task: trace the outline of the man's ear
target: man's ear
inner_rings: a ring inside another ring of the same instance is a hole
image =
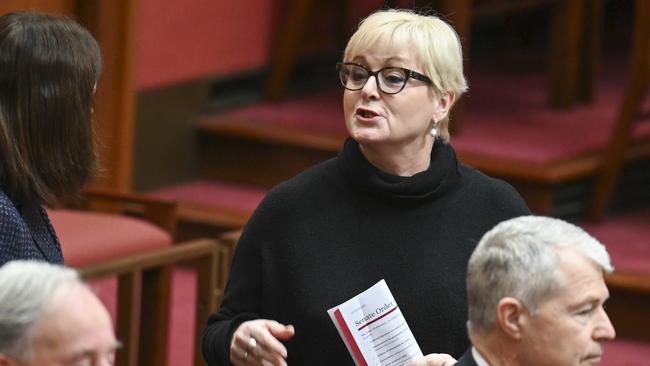
[[[497,323],[503,332],[509,336],[516,339],[520,339],[522,335],[522,331],[521,327],[522,323],[522,316],[525,310],[525,309],[519,300],[511,297],[505,297],[500,300],[497,307]]]

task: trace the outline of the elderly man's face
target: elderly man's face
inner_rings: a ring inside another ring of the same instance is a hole
[[[542,304],[534,315],[526,314],[523,318],[523,348],[520,353],[524,365],[549,365],[558,366],[599,365],[603,350],[602,342],[615,338],[615,331],[603,307],[604,301],[610,296],[605,284],[602,271],[595,263],[572,249],[560,249],[559,254],[559,266],[557,273],[561,281],[561,289],[553,296]]]
[[[58,292],[34,328],[33,349],[33,356],[28,366],[102,366],[114,364],[115,351],[119,344],[115,337],[110,316],[104,307],[94,295],[85,286],[79,285],[72,289],[68,289]]]

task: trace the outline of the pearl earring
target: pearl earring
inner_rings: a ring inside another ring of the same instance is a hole
[[[438,132],[436,128],[437,124],[437,123],[435,120],[432,129],[431,127],[430,134],[435,138],[437,136],[437,132]]]

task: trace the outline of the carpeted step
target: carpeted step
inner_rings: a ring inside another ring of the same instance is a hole
[[[607,144],[622,98],[625,82],[619,69],[608,67],[598,80],[596,101],[568,109],[552,109],[546,103],[546,76],[539,72],[514,73],[509,70],[480,70],[475,68],[470,80],[470,91],[463,98],[462,127],[459,133],[454,135],[451,142],[464,162],[474,166],[490,175],[506,179],[517,186],[524,195],[531,196],[529,203],[536,212],[553,215],[554,198],[549,194],[543,198],[533,197],[541,190],[593,176],[600,166],[602,150]],[[335,154],[346,136],[342,108],[342,91],[336,90],[320,94],[289,99],[277,103],[265,102],[241,108],[219,115],[205,116],[200,123],[204,166],[210,165],[211,172],[237,171],[225,178],[244,182],[249,181],[270,186],[294,175],[308,166]],[[635,125],[634,141],[631,145],[628,158],[632,160],[650,156],[650,122]],[[305,157],[308,151],[328,152],[292,165],[290,152],[274,153],[293,148],[294,155]],[[561,216],[573,215],[577,212],[557,212]],[[645,103],[650,110],[650,96]],[[270,175],[268,181],[264,181],[264,175]]]
[[[212,226],[225,230],[242,228],[267,191],[257,187],[214,180],[194,180],[158,189],[149,193],[155,197],[176,201],[178,205],[179,224],[187,222]]]
[[[583,222],[581,226],[606,245],[615,267],[614,273],[606,278],[610,293],[610,298],[607,303],[607,309],[618,334],[624,337],[630,337],[650,342],[650,318],[647,313],[650,308],[650,208],[644,208],[607,217],[600,223]]]
[[[648,275],[650,285],[650,209],[639,209],[632,211],[606,217],[601,223],[582,222],[581,226],[600,241],[605,244],[616,268],[620,271],[642,273]]]

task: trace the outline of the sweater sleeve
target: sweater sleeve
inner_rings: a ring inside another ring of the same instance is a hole
[[[269,210],[268,198],[265,198],[246,225],[239,240],[233,257],[231,269],[221,305],[218,311],[212,314],[209,318],[203,336],[203,353],[208,365],[230,365],[230,345],[233,334],[240,325],[246,321],[260,318],[263,286],[262,281],[262,272],[261,247],[271,231],[273,226],[272,214],[273,210]]]

